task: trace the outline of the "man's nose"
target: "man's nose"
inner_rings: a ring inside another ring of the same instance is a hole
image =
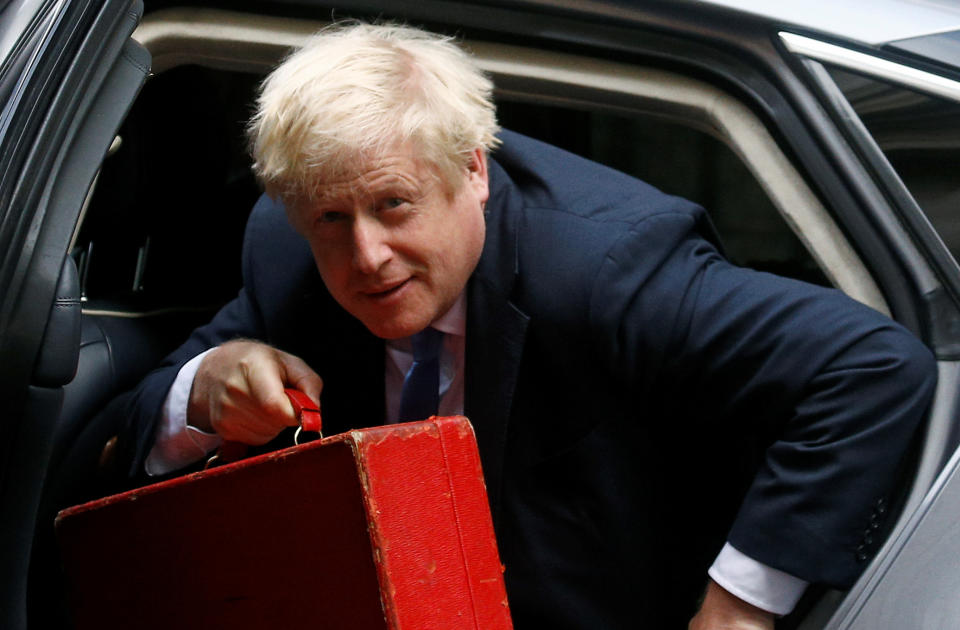
[[[374,219],[362,216],[356,218],[353,224],[353,266],[362,273],[369,274],[375,273],[392,257],[392,250],[389,245],[387,228]]]

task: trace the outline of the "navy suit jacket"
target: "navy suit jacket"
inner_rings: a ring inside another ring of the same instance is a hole
[[[871,534],[893,483],[895,468],[929,402],[935,379],[931,353],[898,324],[834,291],[730,265],[719,253],[705,211],[690,202],[663,194],[638,180],[513,133],[502,132],[503,145],[491,156],[486,241],[481,259],[468,284],[465,412],[476,428],[515,624],[548,627],[636,627],[642,619],[653,627],[681,627],[705,578],[704,570],[725,537],[746,555],[809,581],[844,587],[852,582],[879,541]],[[163,398],[181,364],[201,351],[235,337],[258,338],[305,359],[325,380],[322,405],[328,432],[381,423],[384,417],[384,344],[333,302],[317,274],[307,244],[288,226],[281,206],[263,196],[250,217],[244,243],[242,292],[141,384],[131,399],[128,439],[135,449],[134,467],[142,466]]]

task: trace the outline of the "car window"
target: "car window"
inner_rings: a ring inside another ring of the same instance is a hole
[[[832,220],[757,120],[742,103],[706,84],[670,73],[474,41],[471,46],[495,82],[502,126],[541,139],[640,178],[666,191],[698,202],[708,210],[727,254],[735,263],[839,288],[882,311],[886,310],[882,296]],[[255,84],[286,50],[312,30],[308,21],[268,20],[251,32],[248,16],[224,12],[205,28],[204,17],[179,11],[149,16],[137,33],[148,48],[157,43],[156,76],[147,86],[125,130],[124,144],[113,158],[117,171],[137,167],[137,172],[124,174],[107,194],[99,191],[75,252],[81,258],[89,310],[97,299],[124,295],[128,302],[159,308],[222,302],[235,292],[240,279],[225,266],[238,259],[236,244],[254,190],[243,148],[242,121],[248,118]],[[168,29],[189,21],[191,43],[166,41]],[[106,221],[110,233],[113,244],[99,243],[96,234]],[[116,190],[127,196],[119,202],[132,211],[117,211]],[[252,39],[247,49],[236,43],[245,36]],[[609,91],[610,80],[618,81],[618,92]],[[175,43],[192,52],[176,53]],[[199,220],[196,228],[182,228]]]
[[[243,131],[261,74],[182,65],[154,76],[144,89],[123,126],[110,156],[105,161],[94,194],[72,251],[79,265],[87,312],[131,314],[167,309],[212,309],[233,297],[239,287],[240,246],[245,219],[259,192],[250,172]],[[643,179],[668,193],[690,199],[707,208],[726,253],[735,263],[824,285],[830,284],[820,267],[787,224],[753,174],[730,147],[713,136],[691,126],[640,113],[630,115],[500,97],[497,107],[502,126],[535,137]]]
[[[828,71],[903,182],[956,259],[960,259],[960,222],[957,217],[960,206],[960,181],[957,177],[957,169],[960,162],[960,104],[835,67],[826,66]]]
[[[240,249],[245,219],[259,193],[246,155],[243,130],[258,77],[246,73],[218,71],[188,64],[154,76],[145,86],[120,131],[111,153],[105,160],[87,213],[72,250],[80,269],[86,311],[145,312],[158,309],[215,308],[235,295],[240,283]]]
[[[880,311],[889,312],[883,295],[837,224],[757,115],[744,102],[708,83],[669,71],[490,42],[468,41],[467,45],[496,83],[502,126],[536,137],[644,179],[663,190],[699,202],[710,212],[728,255],[738,263],[836,287]],[[249,15],[225,11],[201,12],[188,9],[171,9],[147,15],[134,37],[154,53],[154,78],[148,88],[157,93],[168,74],[197,72],[206,78],[168,98],[170,112],[208,107],[202,95],[213,89],[221,98],[234,82],[250,88],[291,48],[323,24],[304,20]],[[157,255],[158,239],[137,232],[128,240],[123,285],[135,288],[134,276],[144,276],[143,293],[151,292],[150,269],[174,264]],[[168,162],[190,164],[191,152],[209,153],[198,141],[208,141],[210,129],[201,126],[195,138],[178,135],[177,125],[166,125],[156,138],[172,145],[167,158],[155,158],[147,173],[176,170]],[[241,100],[239,91],[229,97],[218,126],[228,119],[236,128],[228,143],[242,146],[241,122],[248,117],[251,99]],[[226,224],[218,236],[213,228],[182,236],[191,244],[175,248],[179,257],[198,255],[229,234]],[[237,149],[231,165],[197,164],[187,179],[194,182],[211,179],[192,175],[215,168],[217,175],[244,171],[245,152]],[[198,196],[174,177],[163,177],[150,186],[159,196],[177,190],[182,201],[192,205]],[[176,274],[181,293],[204,294],[203,290],[185,288],[207,274]],[[176,231],[177,219],[165,217],[174,204],[165,204],[163,229]],[[93,269],[99,250],[95,241],[87,292],[93,300]],[[228,295],[229,281],[215,287],[206,278],[200,283]],[[229,222],[247,211],[234,209],[220,216]],[[141,124],[167,115],[159,106]],[[141,251],[149,252],[144,271],[137,272]],[[153,205],[154,194],[145,190],[140,198]],[[237,260],[224,253],[210,268],[225,260]],[[173,269],[197,268],[192,262]],[[221,201],[232,197],[227,194],[214,197]]]

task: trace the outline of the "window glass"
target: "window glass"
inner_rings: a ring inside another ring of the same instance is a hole
[[[216,71],[194,66],[183,66],[150,78],[119,132],[118,149],[103,162],[97,185],[73,252],[80,269],[87,308],[147,311],[166,308],[215,308],[235,296],[240,283],[240,249],[246,217],[260,193],[250,171],[243,131],[259,76],[241,73]]]
[[[829,66],[829,72],[908,189],[956,259],[960,259],[960,222],[957,217],[960,204],[960,104],[935,97]]]

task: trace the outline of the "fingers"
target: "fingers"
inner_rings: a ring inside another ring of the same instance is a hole
[[[744,630],[774,630],[774,614],[759,608],[740,599],[724,589],[711,579],[709,579],[703,602],[700,609],[688,625],[688,630],[711,630],[715,629]]]
[[[215,431],[225,439],[255,445],[267,443],[287,426],[296,426],[298,422],[292,406],[283,390],[285,386],[296,387],[318,402],[322,388],[322,380],[302,360],[261,343],[248,341],[236,341],[221,345],[203,358],[195,377],[188,407],[188,423],[201,429]]]
[[[293,355],[278,351],[284,371],[284,381],[286,385],[302,391],[319,407],[321,394],[323,387],[323,381],[303,360]]]
[[[284,392],[285,378],[282,359],[277,351],[272,351],[254,361],[245,361],[241,363],[245,373],[244,391],[242,395],[248,395],[253,405],[253,409],[269,425],[282,427],[298,425],[293,406]]]

